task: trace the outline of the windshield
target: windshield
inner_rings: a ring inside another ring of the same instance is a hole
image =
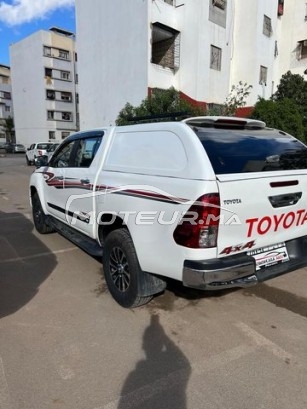
[[[216,174],[222,174],[265,171],[296,169],[307,169],[307,147],[302,143],[293,137],[280,131],[271,129],[251,130],[202,129],[198,128],[195,131],[207,153]]]
[[[41,149],[45,150],[53,144],[47,143],[41,143],[37,145],[37,149]]]

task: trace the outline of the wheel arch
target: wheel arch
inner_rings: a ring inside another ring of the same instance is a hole
[[[113,213],[103,213],[98,221],[98,224],[97,235],[100,245],[104,246],[103,245],[103,244],[110,233],[120,228],[126,228],[129,233],[131,237],[131,234],[127,225],[121,217]]]
[[[109,213],[104,213],[100,219],[101,224],[99,224],[98,229],[98,236],[100,244],[103,247],[105,241],[109,234],[119,229],[125,229],[129,234],[133,244],[134,244],[133,237],[127,225],[124,221],[120,216]],[[145,271],[139,266],[142,272],[138,277],[138,283],[139,295],[143,297],[150,296],[154,294],[160,293],[164,291],[166,287],[166,281],[161,277],[155,274],[150,273]],[[134,245],[135,252],[139,263],[138,250]],[[114,218],[114,222],[111,224],[103,224],[108,222],[111,219]]]
[[[37,188],[36,186],[32,185],[29,188],[30,200],[31,208],[33,204],[32,201],[32,200],[35,194],[37,194],[40,200],[41,204],[42,207],[45,214],[48,214],[47,208],[45,202],[43,201],[42,200],[43,195],[41,193]]]

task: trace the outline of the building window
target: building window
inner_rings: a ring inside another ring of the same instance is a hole
[[[51,90],[46,90],[46,98],[50,100],[55,100],[55,91]]]
[[[211,0],[213,6],[218,8],[222,10],[225,10],[227,5],[227,0]]]
[[[69,52],[65,50],[59,50],[59,58],[68,60],[69,58]]]
[[[52,69],[50,68],[45,68],[45,77],[49,77],[52,78]]]
[[[7,105],[5,105],[5,111],[7,112],[11,112],[11,107]]]
[[[0,98],[7,99],[7,100],[11,100],[11,94],[10,92],[0,91]]]
[[[297,57],[298,59],[302,59],[307,58],[307,40],[303,40],[298,43],[298,50]]]
[[[54,120],[54,111],[48,110],[47,113],[47,119],[50,120]]]
[[[1,76],[0,74],[0,82],[3,84],[9,84],[9,77],[5,76]]]
[[[72,93],[68,92],[61,92],[61,100],[64,101],[71,102],[72,100]]]
[[[61,134],[62,139],[64,139],[70,135],[70,132],[62,131]]]
[[[76,95],[76,102],[78,105],[79,101],[79,94],[78,93],[74,94]]]
[[[62,120],[67,121],[71,121],[72,118],[72,114],[69,112],[62,112]]]
[[[43,55],[49,57],[51,57],[51,47],[44,46],[43,51]]]
[[[50,140],[55,139],[56,139],[55,132],[56,131],[49,131],[49,138]]]
[[[78,61],[78,57],[77,52],[74,53],[75,61],[76,63]]]
[[[66,80],[70,80],[70,72],[66,71],[62,71],[60,73],[61,75],[61,79]]]
[[[214,113],[211,115],[223,115],[223,109],[225,108],[223,104],[212,103],[208,103],[208,110],[212,111]]]
[[[278,0],[278,11],[277,13],[278,17],[282,16],[284,13],[284,0]]]
[[[267,69],[268,71],[267,67],[261,66],[260,65],[260,69],[259,84],[262,85],[266,85],[267,81]]]
[[[164,25],[160,23],[152,23],[152,49],[151,62],[154,64],[173,69],[179,68],[180,48],[180,33],[176,30]]]
[[[271,18],[267,17],[269,16],[264,15],[263,24],[263,34],[269,37],[270,37],[272,33],[272,29]]]
[[[210,68],[216,70],[221,71],[221,65],[222,49],[215,46],[211,45],[210,60]]]
[[[78,84],[78,74],[75,74],[75,83]]]

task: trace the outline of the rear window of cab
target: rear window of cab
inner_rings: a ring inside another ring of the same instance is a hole
[[[292,136],[280,131],[268,128],[259,130],[203,129],[194,129],[202,144],[211,162],[213,168],[216,174],[225,174],[251,172],[274,171],[294,169],[307,169],[307,147],[301,142]]]
[[[51,143],[41,143],[37,145],[37,149],[41,149],[45,150],[53,144]]]

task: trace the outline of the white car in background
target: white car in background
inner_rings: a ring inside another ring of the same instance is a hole
[[[46,155],[48,148],[53,145],[53,143],[45,142],[39,142],[31,145],[27,150],[26,155],[26,159],[27,165],[35,164],[34,163],[36,158],[40,156]]]

